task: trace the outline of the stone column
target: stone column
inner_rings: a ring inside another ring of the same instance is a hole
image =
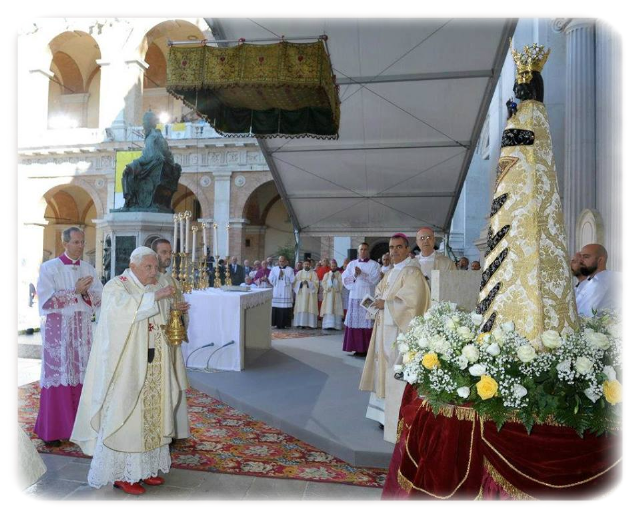
[[[620,39],[605,22],[597,21],[595,29],[596,37],[596,206],[603,220],[604,236],[603,243],[609,254],[608,269],[621,271],[622,266],[622,206],[621,202],[622,164],[621,147],[622,133],[621,48]]]
[[[25,80],[27,84],[19,84],[18,93],[20,108],[18,142],[19,147],[26,147],[38,141],[47,129],[48,125],[48,109],[49,87],[50,79],[55,76],[52,72],[44,68],[29,70],[29,75]]]
[[[39,319],[37,301],[33,302],[32,306],[29,306],[29,284],[37,285],[39,269],[43,259],[43,242],[44,228],[48,224],[46,220],[37,218],[24,223],[19,227],[18,238],[18,291],[17,296],[18,312],[18,326],[20,330],[32,327],[39,327]]]
[[[229,237],[230,235],[229,252],[229,256],[236,256],[240,262],[247,258],[245,251],[245,230],[248,220],[241,218],[234,218],[229,221],[230,227]]]
[[[223,257],[229,254],[229,244],[227,241],[227,224],[229,223],[230,209],[230,200],[231,190],[230,186],[232,173],[230,171],[212,172],[215,181],[214,194],[214,212],[213,219],[218,225],[218,247],[219,255]]]
[[[565,26],[564,31],[567,36],[566,57],[567,88],[566,95],[564,210],[569,254],[574,254],[576,247],[576,223],[582,210],[596,207],[596,108],[595,25],[592,19],[573,19]]]

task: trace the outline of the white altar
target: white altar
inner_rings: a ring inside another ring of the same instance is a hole
[[[203,291],[195,291],[190,294],[185,294],[185,300],[191,304],[187,333],[189,341],[182,344],[182,350],[187,369],[213,371],[217,370],[238,371],[244,369],[245,349],[267,349],[271,347],[271,312],[272,288],[262,289],[252,287],[251,291],[243,292],[209,288]]]

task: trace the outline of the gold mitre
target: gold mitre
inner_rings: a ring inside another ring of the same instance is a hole
[[[512,56],[517,68],[516,80],[518,84],[527,83],[531,80],[532,72],[536,71],[541,72],[549,56],[551,49],[544,51],[544,46],[535,43],[524,46],[522,54],[514,49],[512,39],[510,39],[510,44]]]

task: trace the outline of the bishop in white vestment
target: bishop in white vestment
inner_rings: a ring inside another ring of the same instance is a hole
[[[318,293],[319,281],[316,272],[311,270],[309,261],[304,261],[303,268],[295,276],[294,291],[296,295],[293,326],[304,327],[317,328],[318,306]]]
[[[397,234],[390,239],[389,248],[394,267],[386,273],[376,289],[375,306],[378,310],[375,320],[372,337],[359,388],[363,390],[372,392],[366,417],[377,421],[384,426],[384,440],[395,443],[400,406],[405,382],[394,378],[394,365],[401,364],[401,356],[394,344],[399,333],[407,331],[411,319],[426,312],[429,306],[430,291],[417,260],[410,257],[407,237],[402,234]]]
[[[331,271],[326,273],[322,280],[322,286],[324,295],[320,312],[322,319],[322,329],[332,329],[341,330],[343,317],[342,290],[343,286],[342,281],[342,275],[338,269],[336,259],[331,259]]]
[[[157,475],[159,471],[168,472],[171,464],[169,445],[174,434],[174,412],[180,398],[180,386],[175,374],[170,347],[163,328],[168,323],[170,298],[175,294],[175,288],[171,286],[160,287],[157,283],[158,264],[157,255],[148,247],[139,247],[132,252],[130,268],[106,284],[103,293],[102,311],[88,365],[78,411],[71,438],[85,454],[93,457],[88,475],[89,485],[96,488],[110,483],[128,493],[140,494],[145,492],[139,481],[149,485],[160,485],[165,481]]]

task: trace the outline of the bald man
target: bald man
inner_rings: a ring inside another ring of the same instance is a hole
[[[435,234],[433,229],[429,227],[424,227],[419,229],[416,235],[416,241],[421,251],[417,257],[422,273],[429,282],[432,270],[456,270],[456,266],[454,262],[443,254],[435,252]]]
[[[582,286],[582,281],[586,279],[588,275],[584,275],[581,270],[581,252],[576,252],[572,258],[570,262],[570,266],[572,274],[576,279],[574,285],[574,289],[577,295],[578,289]]]
[[[586,276],[576,294],[576,300],[578,312],[581,316],[592,317],[594,312],[599,312],[603,310],[615,310],[620,308],[620,277],[618,273],[607,270],[606,265],[608,257],[606,249],[601,244],[590,244],[584,246],[580,252],[580,266],[581,274]]]

